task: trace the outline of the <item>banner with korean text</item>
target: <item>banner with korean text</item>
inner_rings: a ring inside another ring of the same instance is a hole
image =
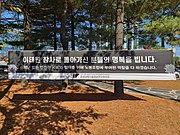
[[[45,79],[49,80],[53,79],[58,80],[64,79],[83,80],[81,79],[90,80],[174,80],[176,79],[174,74],[175,68],[173,64],[173,52],[170,50],[135,50],[131,51],[9,51],[9,68],[8,79]]]

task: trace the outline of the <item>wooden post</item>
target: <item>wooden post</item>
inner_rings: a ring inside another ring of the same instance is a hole
[[[115,96],[123,96],[124,94],[123,81],[124,80],[117,80],[119,81],[114,81],[114,92]]]

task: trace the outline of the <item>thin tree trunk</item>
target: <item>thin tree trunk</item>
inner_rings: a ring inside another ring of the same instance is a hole
[[[123,40],[123,30],[124,16],[124,0],[117,0],[117,6],[116,21],[116,45],[115,49],[118,50],[122,50]]]
[[[100,34],[100,39],[97,45],[97,50],[102,50],[102,36]]]
[[[135,30],[134,24],[132,24],[132,32],[131,45],[131,50],[135,49],[134,48],[135,42],[134,43],[135,37],[135,32],[134,34]]]
[[[2,8],[2,0],[0,0],[0,20],[1,22],[1,18]]]
[[[130,35],[130,22],[128,21],[127,27],[127,31],[128,37],[127,35],[128,41],[128,45],[127,43],[128,49],[129,51],[131,48],[131,39],[129,35]]]
[[[115,49],[118,50],[122,50],[123,40],[123,31],[124,15],[124,0],[117,0],[117,9],[116,18],[117,16],[116,20],[117,18],[116,23],[116,45]],[[115,81],[114,84],[114,94],[117,96],[123,96],[124,94],[123,84],[123,80],[117,80],[119,81]]]
[[[64,11],[62,16],[61,27],[62,28],[61,35],[61,41],[63,48],[63,50],[68,50],[68,45],[66,39],[66,24],[67,10],[67,0],[64,0]],[[67,91],[68,81],[68,79],[65,79],[62,83],[62,90]]]
[[[0,100],[3,98],[12,86],[14,82],[14,80],[10,80],[10,81],[8,85],[3,91],[0,95]],[[2,0],[0,0],[0,21],[1,23],[1,19],[2,7]]]
[[[110,50],[113,50],[113,38],[112,37],[114,36],[110,35],[111,38],[109,38],[110,44]],[[113,29],[113,22],[114,18],[113,20],[113,15],[111,15],[111,29]],[[112,34],[112,33],[111,32],[111,34]]]
[[[54,50],[57,50],[57,34],[56,30],[57,20],[56,15],[54,15]]]
[[[139,26],[137,21],[135,24],[135,34],[136,32],[135,36],[136,40],[135,39],[136,43],[135,43],[139,49]]]
[[[67,0],[64,0],[64,12],[62,16],[61,27],[62,31],[61,29],[61,41],[63,48],[63,50],[68,50],[67,42],[66,41],[66,22],[67,8]]]
[[[75,50],[75,36],[74,32],[75,28],[74,22],[74,18],[73,9],[71,12],[71,38],[72,50]]]
[[[30,41],[30,28],[31,26],[30,25],[31,23],[29,15],[29,1],[27,0],[23,0],[24,9],[23,7],[24,11],[24,50],[31,50],[32,48]]]
[[[92,17],[90,12],[90,34],[89,33],[90,37],[89,37],[90,42],[89,42],[89,50],[92,50],[92,29],[94,29],[92,28]],[[91,11],[90,11],[91,12]]]
[[[110,50],[113,50],[113,41],[110,41]]]
[[[165,45],[165,39],[164,34],[162,34],[161,39],[161,45],[164,49]]]

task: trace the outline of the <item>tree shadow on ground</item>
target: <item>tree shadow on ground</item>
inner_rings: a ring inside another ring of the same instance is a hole
[[[40,83],[35,83],[36,87],[35,91],[33,91],[37,93],[48,92],[53,92],[58,90],[59,91],[63,90],[62,89],[62,84],[54,84]]]
[[[47,88],[47,86],[43,86],[42,83],[38,88],[38,92],[34,92],[33,94],[14,94],[13,99],[14,100],[39,100],[58,101],[96,101],[102,101],[121,100],[143,100],[143,99],[127,94],[122,95],[124,96],[118,96],[117,98],[113,92],[113,91],[104,90],[94,86],[88,85],[83,87],[80,85],[69,85],[70,93],[66,93],[62,92],[57,88],[56,87],[51,85],[50,89]],[[45,91],[50,90],[52,89],[57,92],[55,93],[50,93],[45,94],[41,92]]]
[[[98,89],[95,89],[91,87],[86,87],[88,86],[84,87],[81,87],[83,86],[75,84],[73,85],[69,85],[68,88],[69,89],[72,91],[69,93],[80,93],[84,94],[93,93],[97,93],[98,91]]]
[[[14,134],[19,135],[23,134],[24,135],[33,135],[31,134],[38,135],[50,134],[53,135],[60,135],[58,134],[65,135],[67,131],[68,132],[75,134],[81,133],[86,134],[90,134],[92,133],[88,130],[87,125],[91,125],[96,120],[101,119],[106,116],[107,116],[107,114],[103,114],[97,113],[95,109],[94,108],[90,106],[83,111],[74,111],[60,105],[60,102],[50,101],[44,101],[13,101],[14,106],[10,108],[14,108],[13,109],[9,109],[9,107],[1,106],[0,107],[0,112],[5,116],[3,125],[2,123],[2,127],[0,130],[0,134],[3,135]]]
[[[118,97],[116,97],[112,92],[114,91],[110,91],[104,90],[94,86],[88,85],[82,87],[81,85],[73,84],[74,85],[69,85],[68,88],[72,90],[71,91],[70,93],[62,93],[62,85],[60,84],[55,85],[43,83],[38,83],[30,83],[28,87],[28,89],[32,91],[34,93],[32,94],[16,94],[14,93],[19,92],[24,90],[27,88],[18,88],[17,90],[13,91],[14,94],[13,99],[18,100],[40,100],[59,101],[101,101],[120,100],[144,100],[131,95],[125,94],[124,96]],[[8,89],[7,89],[0,95],[2,99],[7,92],[8,92]],[[17,82],[18,81],[15,81],[15,85]]]
[[[72,86],[71,89],[78,89],[74,92],[69,93],[41,94],[14,94],[13,98],[10,100],[11,104],[0,105],[0,114],[4,115],[0,121],[0,126],[2,126],[0,130],[0,134],[5,135],[11,134],[20,135],[24,134],[25,135],[33,135],[31,134],[40,135],[48,134],[59,135],[66,135],[67,133],[76,134],[91,134],[87,127],[92,124],[96,120],[104,118],[107,114],[98,113],[94,108],[90,106],[82,111],[77,111],[71,110],[65,107],[61,106],[61,101],[99,101],[122,100],[144,100],[134,96],[126,94],[121,97],[116,97],[112,92],[96,88],[97,87],[86,87],[79,91],[80,87],[78,86]],[[43,87],[41,87],[40,91],[43,91]],[[86,93],[81,93],[83,89]],[[101,93],[97,93],[97,91],[101,91]]]
[[[9,84],[11,80],[7,80],[9,79],[5,80],[0,80],[0,89],[1,89]],[[20,84],[22,82],[18,80],[15,80],[14,82],[15,86],[16,84]]]
[[[14,100],[41,100],[58,101],[89,101],[103,101],[120,100],[144,100],[142,99],[128,94],[124,94],[124,96],[117,97],[112,93],[89,93],[85,94],[79,93],[57,93],[55,94],[14,94],[13,99]]]
[[[0,100],[4,97],[9,90],[13,84],[14,82],[14,80],[11,80],[6,83],[8,84],[4,84],[7,86],[4,88],[3,89],[0,93]]]

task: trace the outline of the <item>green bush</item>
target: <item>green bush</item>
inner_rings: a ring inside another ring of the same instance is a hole
[[[174,63],[176,68],[180,68],[180,57],[174,57]]]
[[[155,46],[151,48],[153,49],[162,50],[166,50],[166,48],[159,46]]]

